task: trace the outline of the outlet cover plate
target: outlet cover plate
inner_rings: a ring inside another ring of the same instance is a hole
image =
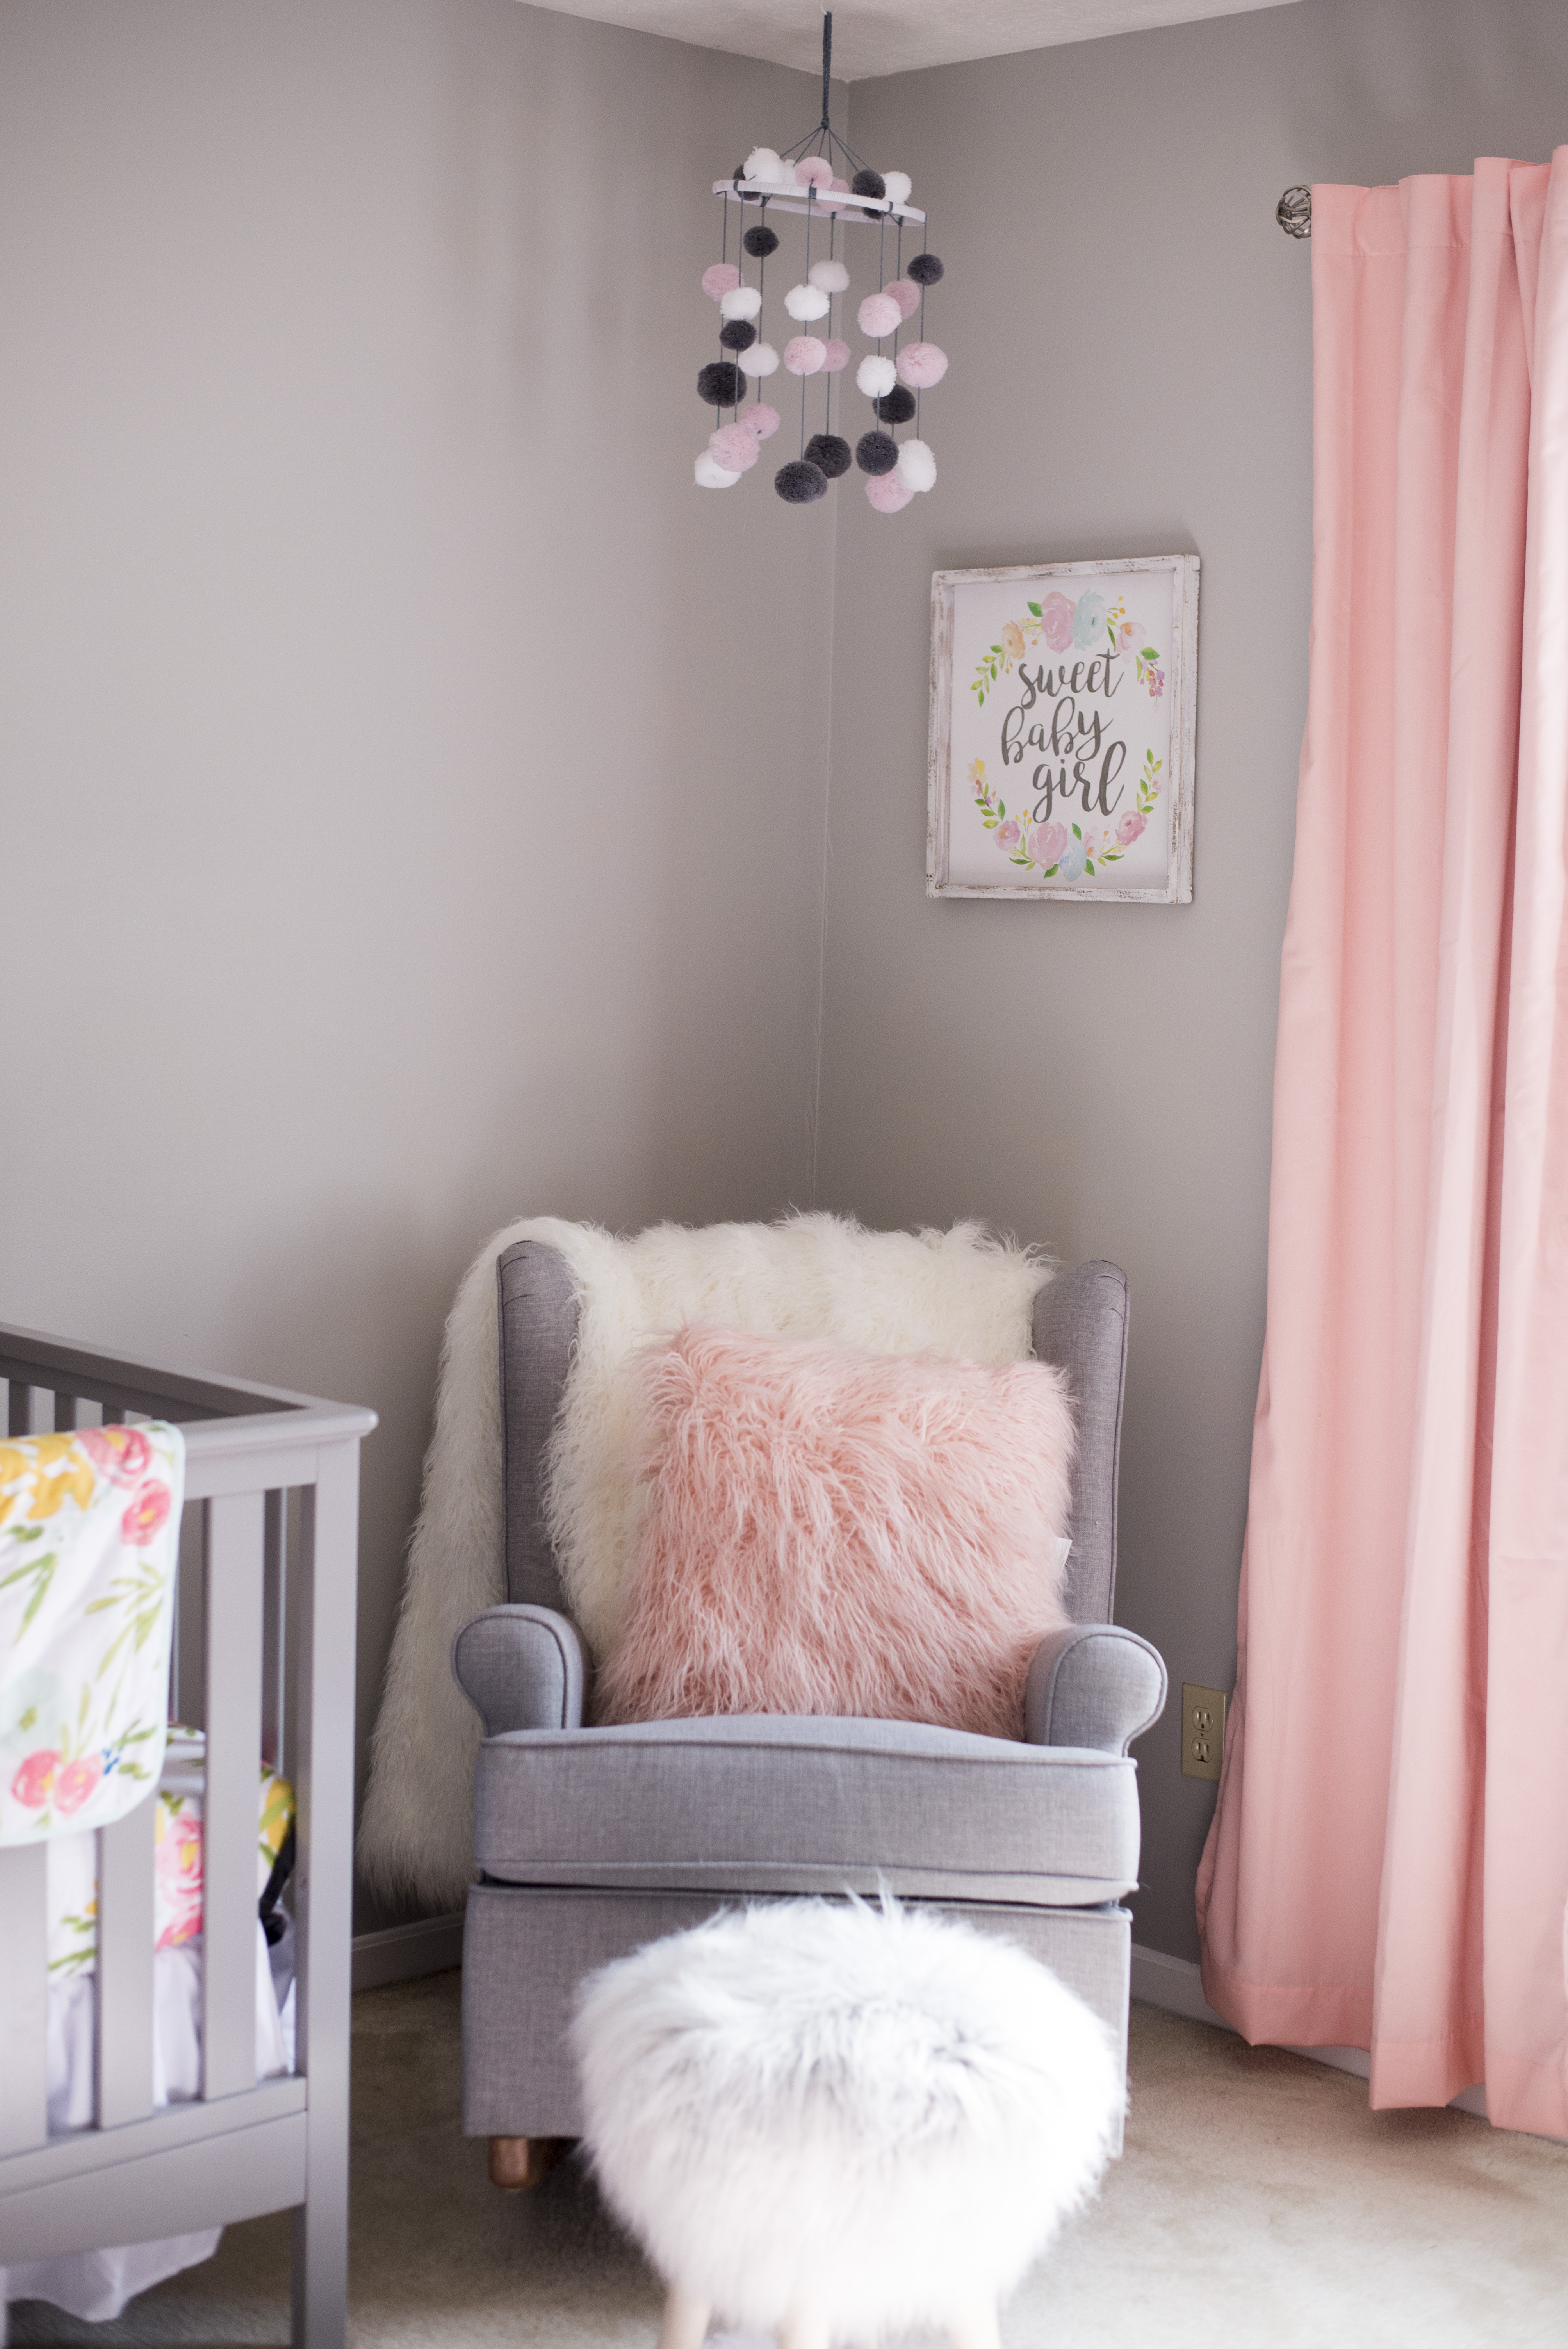
[[[1182,1687],[1181,1774],[1214,1783],[1220,1779],[1228,1703],[1226,1692],[1185,1682]]]

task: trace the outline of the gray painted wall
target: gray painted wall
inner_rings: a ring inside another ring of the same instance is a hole
[[[937,491],[891,519],[845,497],[839,546],[820,1199],[882,1223],[986,1213],[1072,1259],[1104,1254],[1127,1268],[1133,1298],[1118,1615],[1163,1651],[1174,1680],[1230,1685],[1253,1404],[1261,1348],[1278,956],[1290,874],[1310,583],[1310,256],[1273,222],[1278,194],[1295,181],[1388,181],[1414,171],[1467,171],[1480,152],[1545,159],[1568,131],[1568,13],[1547,0],[1303,0],[1299,6],[854,85],[852,140],[870,160],[911,171],[950,273],[927,318],[953,367],[922,418],[941,467]],[[1190,908],[931,903],[923,896],[929,574],[937,567],[1175,551],[1202,557],[1194,893]],[[1159,1950],[1196,1955],[1191,1888],[1213,1790],[1180,1775],[1176,1707],[1141,1745],[1146,1854],[1137,1936]]]
[[[0,1161],[0,1311],[5,1318],[373,1404],[382,1420],[366,1458],[358,1695],[363,1733],[379,1684],[428,1424],[439,1328],[459,1274],[489,1229],[522,1212],[624,1220],[769,1214],[806,1189],[818,967],[832,517],[752,494],[746,529],[689,471],[711,422],[692,390],[715,321],[696,281],[717,250],[703,176],[817,102],[810,77],[490,0],[7,0],[0,9],[0,687],[5,1136]]]

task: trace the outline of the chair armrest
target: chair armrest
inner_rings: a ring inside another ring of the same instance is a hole
[[[459,1687],[480,1714],[487,1738],[514,1730],[577,1728],[582,1725],[587,1677],[587,1656],[581,1636],[569,1618],[539,1605],[511,1604],[494,1607],[469,1621],[457,1634],[451,1651],[451,1669]]]
[[[1026,1682],[1025,1742],[1098,1749],[1125,1754],[1131,1740],[1150,1727],[1162,1713],[1167,1692],[1166,1667],[1157,1649],[1137,1635],[1110,1624],[1073,1625],[1047,1636],[1037,1649]]]

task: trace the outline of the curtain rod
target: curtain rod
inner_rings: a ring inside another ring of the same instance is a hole
[[[1310,188],[1304,185],[1295,185],[1285,190],[1275,207],[1275,217],[1280,226],[1288,235],[1297,239],[1311,238],[1312,200]]]

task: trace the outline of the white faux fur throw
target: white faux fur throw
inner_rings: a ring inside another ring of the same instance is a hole
[[[603,1652],[617,1626],[622,1575],[642,1495],[631,1470],[642,1443],[632,1359],[641,1346],[693,1320],[799,1337],[830,1338],[888,1355],[928,1351],[993,1364],[1026,1360],[1031,1350],[1031,1301],[1050,1270],[1046,1259],[966,1223],[945,1231],[872,1233],[845,1218],[792,1216],[774,1225],[659,1226],[628,1238],[556,1218],[522,1219],[494,1236],[464,1277],[447,1326],[422,1500],[377,1723],[358,1850],[366,1878],[382,1893],[457,1907],[471,1877],[471,1794],[480,1724],[449,1673],[450,1642],[466,1621],[505,1598],[496,1259],[518,1240],[537,1239],[560,1248],[573,1270],[582,1318],[551,1461],[549,1516],[569,1607],[592,1652]]]

